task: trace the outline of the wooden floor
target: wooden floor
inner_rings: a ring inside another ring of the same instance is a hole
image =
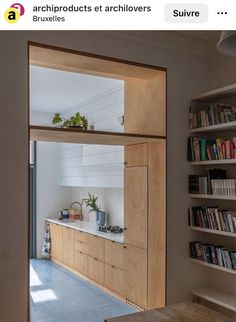
[[[116,318],[112,318],[105,321],[108,322],[231,322],[236,321],[217,312],[207,308],[206,307],[196,303],[191,302],[189,303],[184,303],[168,306],[164,308],[160,309],[150,310],[143,312],[136,313]]]

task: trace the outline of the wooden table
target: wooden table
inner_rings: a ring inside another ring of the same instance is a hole
[[[106,322],[235,322],[235,320],[201,305],[196,303],[191,302],[189,303],[184,303],[168,306],[164,308],[160,309],[155,309],[137,313],[132,314],[120,317],[108,319]]]

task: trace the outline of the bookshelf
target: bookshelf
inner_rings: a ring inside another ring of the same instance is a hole
[[[218,195],[204,194],[189,194],[189,197],[193,198],[202,199],[210,199],[227,200],[235,200],[236,202],[236,196],[222,196]]]
[[[236,164],[236,159],[222,159],[218,160],[214,160],[200,161],[190,161],[190,164],[193,165],[217,165],[232,164]]]
[[[236,233],[227,232],[219,230],[204,228],[196,226],[189,226],[189,229],[195,231],[209,233],[213,234],[218,235],[226,236],[236,238]]]
[[[205,300],[230,310],[236,313],[236,294],[229,294],[227,288],[225,291],[217,289],[218,281],[216,278],[209,281],[209,285],[203,285],[200,288],[191,290],[190,294],[201,299]],[[209,106],[210,103],[224,103],[224,99],[227,99],[227,105],[230,101],[230,98],[236,98],[236,84],[230,85],[204,93],[196,97],[191,100],[191,106],[193,106],[195,111],[199,111]],[[236,119],[223,123],[189,129],[189,136],[199,135],[201,139],[203,135],[207,139],[218,138],[223,135],[228,136],[230,135],[236,137]],[[207,238],[211,238],[211,243],[218,245],[217,244],[219,236],[222,236],[227,239],[227,247],[230,242],[235,250],[235,241],[236,233],[194,226],[188,226],[190,232],[202,234],[202,237],[197,237],[204,243],[208,242]],[[233,167],[236,163],[236,159],[223,159],[200,161],[189,161],[189,165],[192,167],[188,175],[194,174],[199,171],[200,176],[202,174],[199,169],[203,169],[195,166],[215,166],[216,168],[233,169]],[[227,201],[236,201],[236,196],[228,196],[209,194],[197,194],[189,193],[188,195],[194,204],[191,206],[207,206],[207,200],[219,200],[221,203],[221,207],[227,209]],[[232,284],[233,286],[236,270],[231,269],[218,265],[213,264],[197,259],[190,257],[190,262],[194,265],[200,265],[210,271],[214,270],[216,274],[227,274],[227,278],[232,279]],[[219,275],[219,279],[221,279],[226,278],[226,275]],[[196,240],[193,235],[190,241],[192,242]],[[201,121],[200,124],[207,124]],[[208,109],[212,111],[212,107]],[[224,120],[228,120],[226,116]],[[228,135],[227,131],[231,131]],[[234,130],[235,134],[232,134]],[[236,206],[232,208],[236,209]],[[195,204],[194,199],[196,199]]]
[[[231,121],[233,122],[224,123],[208,126],[196,128],[189,131],[190,134],[205,133],[209,132],[220,131],[235,130],[236,128],[236,121]]]
[[[194,263],[210,268],[216,269],[221,271],[226,272],[231,274],[236,275],[236,270],[229,269],[225,267],[223,267],[219,265],[217,265],[211,264],[201,260],[193,258],[190,258],[191,262]]]
[[[215,288],[211,287],[207,286],[209,287],[200,288],[192,290],[190,293],[191,294],[198,297],[223,307],[232,311],[236,312],[236,297],[226,292],[223,292]]]

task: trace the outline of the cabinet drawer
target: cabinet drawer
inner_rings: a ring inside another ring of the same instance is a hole
[[[88,247],[87,243],[86,243],[82,241],[75,240],[75,250],[80,251],[86,254],[88,254]]]
[[[99,283],[103,285],[104,285],[104,263],[100,261],[96,258],[88,256],[88,277],[89,277]]]
[[[75,270],[76,270],[81,273],[87,276],[88,272],[88,256],[85,254],[76,250],[75,251],[74,266]]]
[[[92,257],[96,258],[102,261],[104,261],[104,239],[93,235],[88,235],[88,255]]]
[[[128,166],[147,166],[148,162],[148,147],[147,143],[141,143],[143,144],[130,145],[125,147],[125,165]]]
[[[88,242],[88,234],[83,232],[77,231],[75,231],[75,240],[84,242],[86,245]]]
[[[122,296],[126,297],[125,291],[124,280],[124,275],[123,270],[120,269],[114,266],[108,265],[110,264],[105,264],[105,286],[114,292]]]
[[[125,268],[124,267],[124,251],[123,244],[120,244],[109,240],[105,240],[105,261],[106,263],[117,267],[121,269]]]

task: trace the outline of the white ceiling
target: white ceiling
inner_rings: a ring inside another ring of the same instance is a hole
[[[47,113],[63,112],[70,108],[79,104],[93,97],[101,94],[109,90],[120,86],[123,82],[119,80],[115,80],[102,77],[93,76],[82,74],[38,67],[36,66],[30,66],[30,108],[32,111],[49,112]]]

